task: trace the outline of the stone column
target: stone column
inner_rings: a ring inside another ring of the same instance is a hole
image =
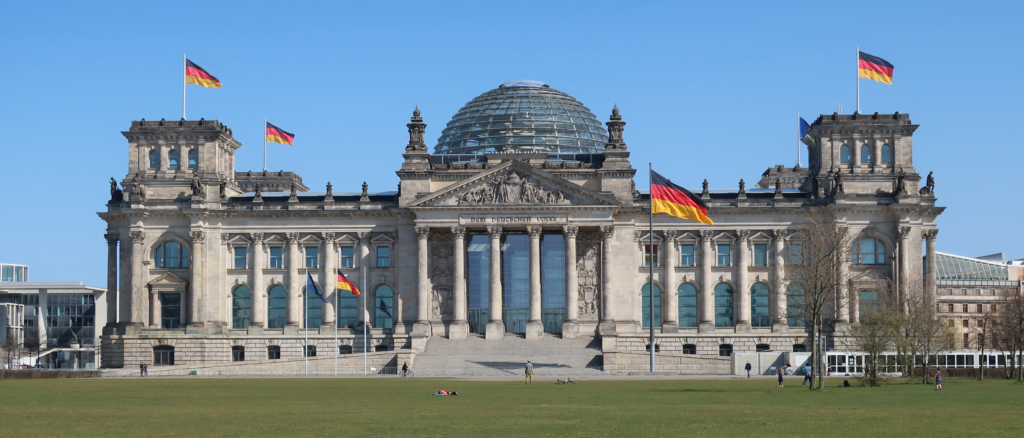
[[[841,256],[839,264],[839,280],[838,289],[836,295],[836,305],[837,313],[835,323],[836,331],[848,330],[849,326],[849,310],[850,296],[852,292],[849,287],[849,269],[850,263],[845,257]]]
[[[368,283],[369,255],[370,251],[369,246],[369,241],[370,233],[366,232],[357,233],[360,244],[359,248],[358,267],[360,269],[359,288],[363,294],[367,294]],[[369,324],[369,309],[366,308],[366,301],[369,295],[365,295],[362,299],[357,299],[357,305],[359,309],[359,319],[360,323]]]
[[[934,229],[924,231],[923,236],[926,241],[926,270],[924,298],[926,305],[934,306],[936,294],[937,280],[936,240],[939,230]]]
[[[712,240],[713,232],[710,230],[701,230],[701,235],[700,239],[701,247],[701,264],[700,268],[701,276],[700,310],[700,321],[698,329],[700,333],[714,333],[715,329],[714,308],[714,298],[712,272],[713,259],[712,246]]]
[[[169,169],[168,147],[164,142],[164,140],[159,140],[159,154],[160,156],[159,171],[163,172]]]
[[[910,260],[911,255],[910,246],[910,237],[911,227],[907,226],[900,226],[899,231],[900,248],[899,255],[899,298],[905,312],[908,310],[908,300]]]
[[[749,255],[749,231],[740,229],[737,233],[738,237],[736,269],[736,287],[735,296],[739,298],[734,311],[737,332],[751,332],[751,292],[748,277]]]
[[[881,166],[881,146],[883,142],[881,139],[875,138],[871,140],[873,144],[872,152],[873,150],[872,163],[872,168],[877,171]]]
[[[117,248],[119,237],[117,233],[108,233],[104,235],[107,242],[108,248],[107,292],[106,297],[107,311],[105,328],[114,327],[117,325],[118,295],[118,248]]]
[[[563,339],[578,339],[580,334],[579,332],[578,313],[578,280],[576,246],[576,237],[578,233],[578,226],[564,226],[563,231],[565,239],[566,279],[566,294],[565,321],[563,322],[562,333]]]
[[[161,328],[160,299],[160,295],[158,291],[151,291],[149,299],[149,317],[150,321],[149,328],[156,329]]]
[[[465,227],[459,226],[452,226],[451,229],[453,236],[453,254],[454,258],[453,265],[454,320],[449,324],[449,339],[468,339],[469,327],[467,320],[467,298],[465,264]]]
[[[788,312],[787,283],[785,277],[785,268],[784,245],[787,234],[785,230],[774,230],[773,241],[774,262],[773,265],[773,288],[774,306],[773,317],[772,322],[773,332],[783,332],[788,331]]]
[[[530,226],[528,230],[530,241],[530,255],[529,274],[530,278],[529,299],[529,318],[526,327],[526,339],[541,339],[544,335],[544,326],[541,317],[542,312],[541,307],[541,277],[540,240],[542,232],[542,228],[538,226]]]
[[[661,251],[661,258],[664,268],[664,277],[662,295],[662,333],[674,333],[679,331],[678,314],[678,294],[676,288],[676,264],[678,261],[678,256],[676,252],[676,231],[670,230],[664,231],[663,248]]]
[[[263,270],[263,233],[252,233],[252,255],[250,258],[251,279],[250,288],[252,299],[252,313],[250,326],[248,330],[250,334],[261,334],[266,327],[267,319],[267,293],[264,282],[262,268]]]
[[[490,239],[490,286],[489,309],[489,320],[486,327],[485,334],[486,339],[493,340],[503,340],[505,329],[502,319],[502,308],[501,253],[500,245],[501,241],[502,228],[498,226],[491,226],[487,228]]]
[[[147,278],[143,275],[143,245],[145,238],[145,232],[140,230],[135,230],[128,232],[132,241],[132,261],[133,283],[131,293],[130,313],[128,327],[137,329],[143,327],[143,303],[145,298]]]
[[[194,230],[189,232],[192,242],[192,260],[190,266],[191,279],[188,306],[189,321],[186,329],[186,333],[203,333],[205,324],[201,307],[201,301],[204,295],[204,277],[203,273],[205,264],[204,253],[205,232],[201,230]]]
[[[335,233],[329,232],[322,233],[324,239],[323,272],[321,279],[321,286],[322,292],[327,301],[326,303],[322,303],[322,314],[321,333],[325,333],[329,331],[333,331],[336,321],[334,304],[336,299],[337,271],[335,253]]]
[[[432,333],[431,327],[429,322],[431,306],[431,287],[429,275],[428,264],[429,251],[428,250],[428,238],[430,231],[430,227],[415,227],[418,240],[418,259],[417,264],[418,268],[417,311],[416,318],[413,331],[414,335],[429,337]]]
[[[613,246],[615,234],[615,225],[601,226],[603,240],[601,256],[602,262],[601,314],[599,328],[599,332],[602,336],[609,335],[613,336],[617,333],[613,311],[613,303],[612,260]]]
[[[302,321],[300,294],[302,284],[300,280],[299,268],[301,263],[300,259],[299,242],[300,233],[287,233],[288,246],[287,275],[287,299],[286,322],[285,333],[297,333]]]

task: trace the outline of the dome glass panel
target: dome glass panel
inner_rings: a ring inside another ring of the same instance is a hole
[[[458,111],[442,132],[435,147],[435,154],[527,153],[594,154],[602,153],[608,140],[607,131],[587,107],[569,95],[536,81],[512,81],[477,96]]]

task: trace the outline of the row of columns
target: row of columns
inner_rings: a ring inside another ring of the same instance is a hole
[[[856,138],[854,139],[840,142],[840,146],[845,145],[850,148],[850,167],[855,168],[859,168],[864,164],[868,164],[869,168],[876,169],[880,168],[887,164],[891,164],[895,159],[895,149],[893,144],[889,144],[890,148],[890,163],[883,163],[881,154],[882,146],[888,144],[886,140],[877,138],[865,139]],[[868,144],[871,149],[871,163],[861,163],[861,145]],[[836,156],[834,161],[840,164],[840,157]]]

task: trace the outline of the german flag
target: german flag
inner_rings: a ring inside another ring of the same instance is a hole
[[[689,220],[713,225],[713,221],[707,216],[707,207],[700,197],[681,187],[671,182],[656,172],[651,171],[651,200],[653,213],[663,213]]]
[[[351,283],[343,274],[339,272],[337,277],[337,291],[348,291],[355,295],[360,295],[360,293],[356,286]]]
[[[294,135],[283,130],[267,122],[266,125],[266,141],[282,144],[293,145]]]
[[[867,78],[873,80],[887,84],[892,84],[892,80],[894,67],[891,63],[881,58],[867,54],[863,52],[859,52],[859,77]]]
[[[187,84],[194,84],[209,88],[218,88],[222,87],[221,81],[196,64],[186,59],[185,75]]]

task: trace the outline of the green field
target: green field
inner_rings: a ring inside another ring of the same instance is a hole
[[[803,391],[795,378],[782,390],[772,379],[736,380],[581,380],[577,385],[555,385],[548,380],[529,386],[517,381],[473,381],[384,378],[307,379],[287,378],[279,379],[142,379],[0,380],[0,436],[462,436],[799,436],[1024,436],[1024,385],[1001,380],[946,379],[944,392],[935,392],[933,386],[892,381],[880,388],[835,388],[836,380],[824,391]],[[438,389],[457,390],[460,396],[427,396]]]

